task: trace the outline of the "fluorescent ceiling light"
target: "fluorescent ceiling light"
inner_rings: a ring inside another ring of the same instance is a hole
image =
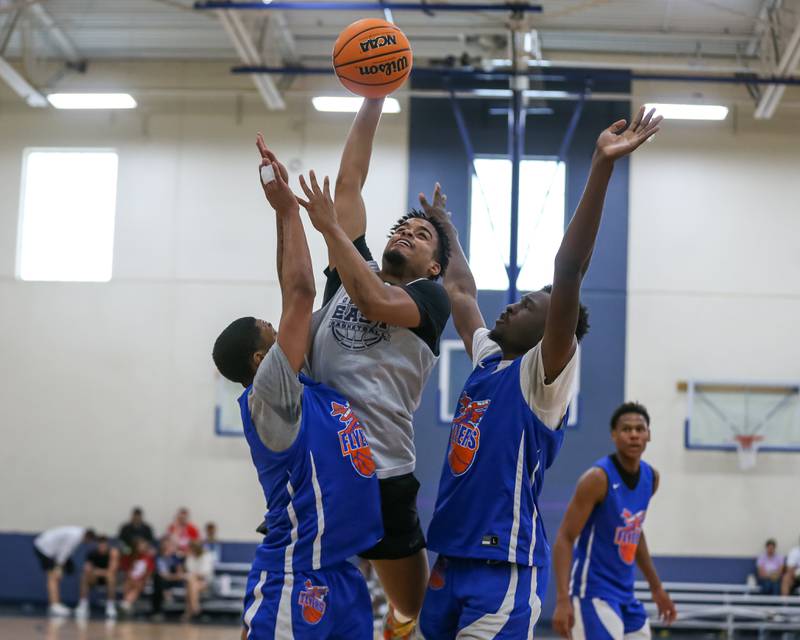
[[[728,111],[727,107],[719,105],[679,104],[650,103],[645,105],[645,109],[649,111],[650,109],[655,108],[657,115],[661,115],[666,119],[691,120],[723,120],[727,117]]]
[[[364,98],[357,97],[324,96],[318,96],[311,99],[316,111],[327,112],[341,112],[356,113],[360,108]],[[401,109],[397,99],[389,97],[384,101],[382,113],[399,113]]]
[[[124,93],[54,93],[47,96],[48,100],[52,106],[58,109],[134,109],[137,105],[135,100],[131,95]]]

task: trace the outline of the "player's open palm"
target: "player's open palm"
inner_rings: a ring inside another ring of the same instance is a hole
[[[558,600],[556,606],[552,620],[552,625],[555,632],[561,637],[571,639],[571,631],[575,623],[573,606],[570,600]]]
[[[666,591],[662,588],[652,591],[652,598],[657,607],[660,619],[668,625],[675,621],[677,617],[677,611],[675,605]]]
[[[309,183],[301,174],[299,180],[308,201],[298,198],[298,202],[306,209],[312,224],[319,232],[324,233],[337,225],[338,220],[330,190],[330,183],[329,178],[325,176],[322,189],[318,183],[314,170],[309,172]]]
[[[647,140],[659,131],[663,116],[655,116],[655,108],[646,113],[643,105],[629,126],[625,119],[619,120],[602,132],[597,141],[596,152],[608,160],[615,160],[631,153]]]

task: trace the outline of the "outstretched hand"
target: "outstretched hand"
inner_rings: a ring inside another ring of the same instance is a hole
[[[338,219],[330,189],[329,177],[325,176],[322,189],[318,183],[314,170],[309,172],[310,187],[301,173],[299,178],[301,186],[308,200],[297,197],[299,204],[305,208],[312,224],[319,232],[324,233],[338,225]]]
[[[431,204],[427,199],[424,193],[419,193],[419,201],[424,211],[429,217],[437,219],[443,223],[450,221],[450,215],[446,210],[446,205],[447,197],[443,192],[440,183],[436,182],[433,194],[433,203]]]
[[[656,605],[661,620],[668,625],[675,621],[677,617],[677,611],[675,605],[663,587],[652,591],[652,598]]]
[[[596,146],[596,153],[607,160],[614,161],[631,153],[660,130],[659,126],[663,119],[660,115],[654,117],[655,108],[646,113],[643,105],[630,125],[626,127],[627,122],[624,118],[614,123],[599,136]]]
[[[262,134],[258,132],[256,144],[261,156],[261,162],[259,166],[259,177],[261,178],[263,167],[270,166],[275,178],[266,183],[261,180],[267,200],[276,212],[282,212],[298,206],[298,201],[288,184],[288,173],[283,164],[279,162],[273,152],[269,150],[264,141]]]

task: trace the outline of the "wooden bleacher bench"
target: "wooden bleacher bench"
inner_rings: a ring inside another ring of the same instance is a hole
[[[761,636],[769,631],[800,631],[800,596],[770,596],[760,594],[759,587],[742,584],[666,582],[664,586],[678,609],[678,619],[671,627],[701,630],[721,630],[731,639],[738,630],[757,631]],[[666,627],[659,621],[656,605],[652,601],[647,582],[636,582],[636,597],[643,602],[650,617],[651,626],[655,628]]]

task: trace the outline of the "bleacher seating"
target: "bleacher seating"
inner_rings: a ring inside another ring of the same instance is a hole
[[[720,630],[730,639],[738,631],[756,631],[761,638],[771,631],[781,631],[785,632],[800,631],[800,596],[772,596],[760,595],[758,587],[744,584],[703,583],[685,582],[665,582],[664,586],[677,606],[679,617],[671,627],[700,630]],[[646,582],[636,582],[636,598],[643,602],[651,620],[651,627],[658,628],[666,626],[658,620],[657,609]]]

